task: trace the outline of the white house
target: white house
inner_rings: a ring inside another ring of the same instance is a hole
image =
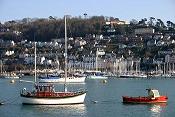
[[[25,58],[24,60],[25,64],[34,64],[34,57],[30,56],[26,57]]]
[[[165,42],[161,40],[157,42],[156,46],[162,46],[166,43]]]
[[[5,55],[10,56],[14,54],[14,51],[7,51],[6,50]]]
[[[135,29],[135,33],[136,35],[139,34],[154,34],[155,33],[155,29],[151,28],[137,28],[139,29]]]

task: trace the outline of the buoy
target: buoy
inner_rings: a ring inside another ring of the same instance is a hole
[[[95,104],[99,102],[97,101],[91,101]]]
[[[4,103],[2,102],[0,102],[0,105],[4,105]]]
[[[102,80],[102,83],[107,83],[107,80]]]
[[[11,80],[10,83],[15,83],[15,80]]]

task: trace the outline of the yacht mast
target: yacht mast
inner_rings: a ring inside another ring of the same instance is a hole
[[[36,84],[36,41],[35,44],[35,81],[34,81]]]
[[[0,60],[0,67],[1,65],[0,71],[1,69],[0,74],[2,74],[3,73],[2,68],[2,60]]]
[[[96,71],[98,71],[98,49],[97,47],[96,56]]]
[[[66,80],[67,78],[67,34],[66,21],[66,14],[65,16],[65,80],[64,87],[64,91],[67,92]]]

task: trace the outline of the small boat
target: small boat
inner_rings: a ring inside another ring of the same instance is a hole
[[[79,104],[84,103],[84,100],[86,95],[86,91],[81,91],[71,92],[65,91],[67,92],[62,91],[64,92],[56,92],[53,84],[36,84],[35,86],[35,90],[31,91],[33,92],[28,91],[27,92],[25,87],[21,92],[21,95],[23,104],[37,104],[41,105],[42,104],[53,105],[58,104],[56,105],[73,104]]]
[[[135,97],[124,96],[122,97],[123,99],[123,103],[139,103],[137,104],[141,103],[143,104],[150,103],[166,103],[168,99],[168,97],[166,96],[160,96],[159,91],[155,89],[147,89],[148,93],[148,96],[142,97],[141,96]]]
[[[19,76],[14,73],[2,73],[0,76],[1,78],[12,79],[19,79]]]
[[[147,78],[147,75],[143,74],[124,74],[119,76],[121,78]]]
[[[65,77],[61,77],[61,75],[55,74],[49,74],[45,76],[40,76],[38,79],[40,84],[41,83],[64,83],[65,81]],[[69,83],[84,83],[85,81],[86,76],[85,78],[85,76],[81,76],[73,75],[74,76],[67,77],[66,82]]]
[[[84,72],[84,73],[88,79],[108,79],[108,78],[103,72],[99,71],[88,71]]]

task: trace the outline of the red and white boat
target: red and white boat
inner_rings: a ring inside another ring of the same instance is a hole
[[[159,91],[155,89],[147,89],[148,93],[148,96],[142,97],[141,96],[135,97],[124,96],[122,97],[123,99],[123,103],[144,103],[142,104],[146,103],[144,104],[149,103],[166,103],[168,99],[168,97],[166,96],[160,96]]]
[[[52,104],[56,105],[55,104],[59,105],[66,104],[77,104],[84,103],[84,100],[86,95],[86,91],[81,91],[71,92],[65,91],[67,92],[62,91],[64,92],[56,92],[54,88],[54,85],[50,84],[37,84],[36,83],[35,88],[33,91],[26,91],[25,87],[21,92],[22,103],[25,104],[45,104],[49,105]]]

